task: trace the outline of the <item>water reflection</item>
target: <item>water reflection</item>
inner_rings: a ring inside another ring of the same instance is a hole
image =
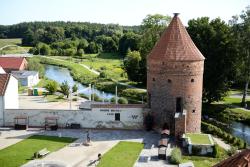
[[[235,136],[242,138],[244,140],[250,145],[250,126],[248,126],[242,123],[238,122],[232,122],[231,126],[232,132]]]
[[[87,95],[90,95],[91,91],[90,91],[89,87],[86,86],[81,84],[78,82],[73,80],[72,76],[70,74],[69,70],[65,68],[60,67],[51,65],[45,65],[45,76],[50,79],[52,79],[58,82],[59,83],[63,83],[61,82],[67,81],[68,83],[71,87],[75,84],[79,85],[78,86],[78,91],[79,93],[83,93]],[[103,92],[96,89],[94,89],[94,93],[96,93],[99,97],[103,98],[108,99],[112,98],[114,95],[110,93],[103,93]]]

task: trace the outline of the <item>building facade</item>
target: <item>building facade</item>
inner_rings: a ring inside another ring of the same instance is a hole
[[[4,121],[4,114],[5,109],[17,109],[19,108],[18,91],[18,82],[16,78],[9,74],[0,74],[0,126],[2,126]]]
[[[39,73],[36,71],[28,71],[25,70],[21,71],[12,71],[11,73],[14,77],[18,79],[18,81],[21,86],[26,86],[31,87],[37,85],[39,82]]]
[[[152,112],[155,116],[155,121],[158,127],[162,127],[164,124],[168,126],[172,135],[179,136],[184,133],[200,132],[201,120],[202,94],[204,57],[193,42],[185,28],[178,17],[176,13],[168,27],[163,33],[161,37],[152,50],[147,59],[147,85],[149,106]]]

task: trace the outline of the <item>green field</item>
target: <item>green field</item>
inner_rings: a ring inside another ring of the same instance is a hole
[[[12,39],[0,39],[0,48],[1,48],[7,45],[21,45],[21,38],[14,38]]]
[[[4,149],[0,150],[0,166],[3,167],[18,167],[32,159],[34,153],[44,148],[46,148],[51,152],[56,151],[63,147],[77,139],[72,138],[60,137],[62,138],[50,136],[46,136],[34,135],[22,141],[8,147]]]
[[[119,142],[119,143],[106,153],[105,153],[100,162],[98,165],[98,167],[133,167],[133,166],[139,155],[144,146],[142,143],[130,142]]]
[[[59,59],[60,59],[74,62],[86,65],[92,69],[93,69],[99,72],[105,72],[108,78],[111,78],[118,81],[125,80],[127,80],[127,76],[125,72],[122,67],[123,65],[123,60],[119,54],[113,53],[102,53],[98,54],[87,54],[83,55],[81,59],[79,58],[75,58],[63,56],[52,56]]]

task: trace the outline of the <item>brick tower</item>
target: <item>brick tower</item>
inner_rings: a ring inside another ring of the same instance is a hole
[[[168,27],[163,33],[161,37],[147,57],[147,81],[148,99],[150,110],[154,113],[156,125],[161,128],[164,123],[168,125],[170,129],[170,133],[179,136],[186,132],[200,132],[201,120],[202,91],[204,58],[193,42],[185,28],[178,17],[178,14],[175,14],[174,17]]]

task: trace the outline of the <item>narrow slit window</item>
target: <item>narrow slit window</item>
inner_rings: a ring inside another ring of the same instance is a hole
[[[191,79],[191,82],[194,82],[194,79]]]

